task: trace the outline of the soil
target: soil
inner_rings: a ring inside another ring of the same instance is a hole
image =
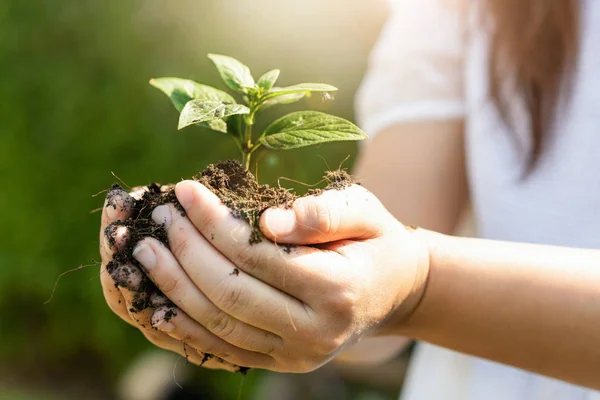
[[[151,214],[156,207],[164,204],[173,203],[183,217],[186,213],[176,198],[173,185],[162,185],[154,183],[147,187],[140,199],[128,198],[131,203],[125,205],[132,210],[127,220],[114,222],[106,228],[104,233],[110,243],[115,244],[114,233],[120,227],[126,227],[129,235],[126,245],[113,255],[113,260],[107,264],[107,270],[115,282],[115,286],[127,287],[135,293],[130,312],[137,312],[150,308],[156,309],[161,306],[174,306],[145,275],[141,282],[137,279],[133,288],[131,277],[143,268],[132,255],[135,245],[145,237],[153,237],[169,247],[167,235],[162,224],[158,224],[152,220]],[[266,209],[273,207],[290,207],[299,196],[287,189],[258,183],[254,176],[238,162],[230,160],[215,165],[211,164],[202,172],[193,178],[204,185],[217,195],[230,210],[234,217],[246,221],[252,229],[249,239],[250,245],[264,240],[259,228],[259,218]],[[337,190],[345,188],[355,182],[345,170],[328,171],[324,179],[328,185],[323,189],[312,189],[306,195],[319,195],[325,190]],[[115,195],[123,193],[123,189],[115,183],[107,193],[107,207],[116,207]],[[176,310],[167,310],[166,318],[171,318],[176,315]],[[248,368],[239,366],[237,372],[246,373]],[[289,254],[293,246],[287,245],[283,249]],[[212,354],[206,354],[203,361],[213,358]],[[236,267],[231,275],[240,274]]]

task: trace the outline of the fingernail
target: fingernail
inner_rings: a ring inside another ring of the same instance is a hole
[[[104,231],[104,235],[110,247],[114,249],[121,249],[126,243],[129,237],[129,232],[128,228],[122,225],[120,221],[116,221],[107,226]]]
[[[176,185],[175,190],[176,195],[179,202],[186,211],[192,205],[194,196],[193,192],[193,188],[191,187],[190,183],[185,182],[181,182]]]
[[[152,214],[152,218],[156,223],[164,225],[164,228],[167,229],[170,227],[171,223],[171,214],[167,205],[163,205],[156,207]]]
[[[153,293],[150,297],[150,302],[152,306],[156,308],[164,306],[172,306],[172,304],[170,300],[165,296],[163,294]]]
[[[106,198],[106,208],[107,216],[112,220],[119,218],[119,212],[128,212],[133,204],[134,199],[122,188],[118,184],[114,184],[107,193]]]
[[[296,218],[295,214],[292,210],[288,210],[279,208],[277,209],[270,209],[266,211],[265,218],[265,223],[268,230],[276,237],[284,237],[290,235],[294,230],[296,226]]]
[[[116,203],[107,203],[106,208],[106,213],[109,219],[111,220],[115,220],[118,216],[117,206]]]
[[[141,270],[137,267],[129,264],[119,265],[111,271],[111,276],[114,282],[120,287],[126,288],[134,292],[138,292],[145,288],[147,282],[146,279],[147,279]]]
[[[159,330],[167,333],[171,333],[174,332],[175,328],[175,326],[171,323],[163,320],[158,323],[152,326],[155,328]]]
[[[135,259],[142,264],[145,270],[150,270],[154,268],[156,264],[156,256],[151,246],[146,243],[141,243],[136,246],[132,254]]]

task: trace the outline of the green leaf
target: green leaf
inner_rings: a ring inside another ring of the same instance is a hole
[[[327,84],[315,83],[303,83],[295,85],[281,88],[275,88],[271,90],[263,96],[263,100],[267,100],[279,96],[296,93],[324,92],[329,92],[339,90],[335,87]]]
[[[235,104],[235,100],[232,96],[225,92],[207,85],[200,84],[191,80],[171,77],[165,77],[163,78],[157,78],[150,80],[150,84],[169,96],[176,109],[181,112],[187,103],[191,100],[200,100],[217,101]],[[220,132],[227,133],[227,125],[225,121],[221,120],[213,120],[205,123],[198,123],[199,126],[211,129]]]
[[[313,111],[302,111],[289,114],[277,120],[266,129],[264,136],[258,141],[270,149],[283,150],[298,148],[329,142],[363,140],[368,137],[362,130],[352,123],[342,118],[319,112]]]
[[[267,92],[272,89],[280,74],[280,70],[276,69],[275,69],[266,73],[260,77],[257,83],[257,86],[264,91]]]
[[[248,67],[232,57],[214,54],[209,54],[208,56],[213,62],[217,68],[224,82],[233,90],[240,93],[247,94],[249,89],[255,87],[255,82]]]
[[[260,106],[261,111],[269,108],[275,105],[282,104],[288,104],[296,102],[309,95],[309,92],[300,92],[298,93],[292,93],[272,98],[263,102]]]
[[[224,133],[228,133],[228,125],[226,121],[222,119],[216,119],[203,123],[199,123],[196,125],[203,127],[207,127],[212,130]]]
[[[178,129],[182,129],[190,125],[218,120],[224,123],[221,119],[232,115],[243,114],[249,114],[251,110],[247,107],[239,104],[230,104],[218,101],[204,100],[191,100],[186,104],[181,113],[180,116]]]
[[[235,99],[227,93],[218,89],[205,85],[200,84],[191,80],[169,77],[157,78],[150,80],[150,84],[163,92],[170,97],[177,110],[181,112],[187,102],[193,99],[221,101],[228,103],[236,103]]]

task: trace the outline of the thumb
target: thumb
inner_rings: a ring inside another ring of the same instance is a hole
[[[322,195],[298,198],[290,209],[272,208],[265,211],[261,217],[260,224],[261,230],[266,237],[278,243],[302,245],[327,243],[339,240],[350,239],[364,239],[376,237],[382,233],[383,229],[393,218],[374,195],[359,185],[353,185],[343,190],[327,190]]]

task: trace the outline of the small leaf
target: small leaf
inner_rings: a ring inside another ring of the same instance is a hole
[[[199,126],[203,127],[207,127],[212,130],[224,133],[228,133],[228,126],[227,122],[222,119],[216,119],[203,123],[198,123]]]
[[[235,99],[227,93],[218,89],[189,80],[179,78],[166,77],[162,78],[157,78],[150,80],[150,84],[163,92],[170,97],[176,109],[180,112],[188,101],[195,99],[220,101],[230,103],[236,103]]]
[[[238,114],[248,114],[250,111],[248,107],[238,104],[229,104],[218,101],[192,100],[187,103],[182,111],[180,116],[178,129],[182,129],[190,125],[206,122],[211,122],[215,120],[220,120],[225,117]]]
[[[318,83],[303,83],[295,85],[281,88],[275,88],[271,90],[263,96],[263,100],[267,100],[279,96],[295,93],[326,92],[336,91],[339,90],[335,87],[330,85]]]
[[[272,98],[263,102],[260,107],[261,111],[269,108],[275,105],[282,104],[288,104],[296,102],[309,95],[309,92],[300,92],[298,93],[292,93]]]
[[[224,82],[232,89],[240,93],[248,94],[248,88],[254,88],[255,84],[254,80],[248,67],[232,57],[214,54],[209,54],[208,56],[213,62],[217,68]]]
[[[275,69],[266,73],[260,77],[256,85],[264,91],[267,92],[272,89],[273,86],[277,80],[280,74],[280,70],[276,69]]]
[[[170,77],[158,78],[150,80],[150,84],[157,88],[170,97],[176,109],[181,112],[187,103],[191,100],[206,100],[219,101],[229,103],[235,103],[235,99],[227,93],[218,89],[189,80],[185,79]],[[198,123],[199,126],[211,129],[220,132],[227,133],[227,126],[225,121],[215,120],[205,123]]]
[[[313,111],[302,111],[289,114],[277,120],[268,127],[265,131],[265,136],[258,141],[270,149],[284,150],[297,148],[329,142],[338,141],[346,141],[363,140],[368,137],[362,130],[352,123],[342,118],[319,112]]]

